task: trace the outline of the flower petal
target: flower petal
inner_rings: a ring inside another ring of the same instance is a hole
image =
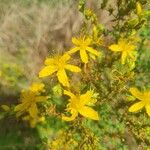
[[[119,45],[115,44],[113,44],[109,46],[109,49],[113,51],[122,51],[122,50]]]
[[[68,54],[72,54],[76,52],[80,49],[79,47],[75,47],[71,49],[68,51]]]
[[[76,45],[79,45],[80,43],[78,39],[74,37],[72,37],[72,43]]]
[[[66,62],[71,58],[69,54],[67,53],[65,53],[60,59],[60,61],[65,62]]]
[[[15,112],[20,111],[22,112],[25,111],[26,107],[25,103],[21,103],[23,104],[17,104],[19,105],[15,106],[14,110]]]
[[[98,56],[100,55],[100,52],[97,51],[90,47],[87,47],[86,50],[95,55]]]
[[[52,74],[56,71],[57,71],[57,68],[54,66],[47,66],[43,68],[39,73],[39,77],[43,77],[48,76]]]
[[[70,87],[68,86],[70,86],[69,83],[68,78],[66,74],[65,70],[60,70],[57,72],[57,76],[60,83],[64,86]]]
[[[46,58],[45,62],[43,63],[46,65],[50,65],[54,64],[54,61],[56,61],[52,58]]]
[[[38,114],[38,109],[36,104],[34,102],[29,109],[29,113],[31,117],[36,118]]]
[[[67,121],[72,121],[78,116],[78,112],[76,111],[73,112],[75,113],[71,113],[73,114],[69,117],[63,115],[62,118],[62,120]]]
[[[82,70],[78,67],[73,65],[66,64],[68,65],[65,65],[65,69],[69,70],[73,72],[80,72]]]
[[[88,61],[88,54],[87,56],[86,50],[80,50],[80,55],[82,62],[87,63]]]
[[[84,40],[85,44],[86,46],[87,44],[87,46],[91,44],[92,40],[91,38],[87,38]]]
[[[65,90],[64,89],[64,94],[71,97],[72,98],[76,97],[75,96],[74,94],[69,91]]]
[[[89,107],[86,106],[82,107],[82,108],[78,110],[80,114],[84,116],[85,117],[95,120],[99,120],[99,117],[97,112],[93,109]]]
[[[129,108],[129,112],[135,112],[143,108],[145,104],[143,101],[139,101],[141,102],[138,102],[134,104]]]
[[[91,91],[87,91],[86,93],[81,95],[80,98],[79,104],[80,103],[82,105],[88,105],[92,100],[93,92]]]
[[[130,88],[130,90],[129,90],[133,96],[140,100],[143,100],[143,94],[136,88]]]
[[[122,52],[121,59],[121,63],[124,64],[125,64],[125,63],[127,56],[127,52]]]
[[[150,116],[150,104],[148,104],[144,107],[146,108],[146,113],[147,111],[148,116]]]

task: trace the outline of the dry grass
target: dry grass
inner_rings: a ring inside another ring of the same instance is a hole
[[[14,3],[8,7],[6,7],[1,14],[0,19],[0,52],[1,56],[10,57],[14,62],[19,60],[17,59],[19,54],[23,55],[20,61],[22,62],[28,79],[31,80],[36,76],[38,70],[45,57],[54,51],[62,51],[70,46],[70,40],[73,34],[76,34],[79,30],[82,23],[82,18],[75,8],[76,6],[71,4],[63,5],[58,5],[54,8],[50,6],[43,3],[39,5],[33,3],[31,6],[27,7],[22,6],[18,3]]]

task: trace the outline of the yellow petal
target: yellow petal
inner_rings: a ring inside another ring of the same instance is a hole
[[[67,75],[66,74],[65,70],[60,70],[57,72],[57,76],[60,83],[64,86],[69,87],[70,86]]]
[[[124,64],[125,64],[125,63],[127,56],[127,52],[122,52],[121,59],[121,63]]]
[[[133,96],[140,100],[143,100],[143,94],[136,88],[130,88],[130,90],[129,90]]]
[[[140,2],[137,2],[136,5],[136,10],[138,15],[140,15],[142,12],[142,7]]]
[[[74,37],[72,39],[72,43],[76,45],[79,45],[80,43],[78,39]]]
[[[91,99],[92,99],[92,95],[93,95],[92,91],[87,91],[86,93],[81,95],[80,98],[79,104],[80,103],[82,105],[88,105],[86,104],[90,103]]]
[[[86,50],[80,50],[80,55],[82,62],[87,63],[88,61],[88,54],[87,56]]]
[[[26,107],[24,103],[22,104],[18,104],[20,105],[15,106],[14,110],[15,112],[18,111],[23,111],[27,108]]]
[[[85,117],[95,120],[99,120],[99,117],[97,112],[93,109],[89,107],[86,106],[82,107],[82,108],[78,110],[80,114],[84,116]]]
[[[122,50],[119,45],[115,44],[113,44],[109,46],[109,49],[113,51],[122,51]]]
[[[143,101],[141,101],[139,102],[134,104],[129,108],[129,112],[135,112],[143,108],[145,104]]]
[[[37,96],[35,99],[36,102],[43,102],[47,100],[47,97],[45,96]]]
[[[52,74],[56,71],[57,71],[57,68],[54,66],[47,66],[43,68],[39,73],[39,77],[43,77],[48,76]]]
[[[77,111],[74,111],[74,113],[71,113],[73,114],[69,117],[63,115],[62,118],[62,120],[67,121],[72,121],[77,117],[78,113]]]
[[[86,50],[95,55],[98,56],[100,55],[100,52],[97,51],[90,47],[87,47]]]
[[[46,58],[45,62],[43,63],[46,65],[50,65],[54,64],[55,60],[52,58]]]
[[[90,45],[92,40],[91,38],[86,38],[85,41],[85,45]]]
[[[71,58],[69,54],[67,53],[65,53],[60,59],[60,61],[65,62],[67,61]]]
[[[82,70],[78,67],[73,65],[66,64],[68,65],[65,65],[65,69],[69,70],[73,72],[80,72]]]
[[[6,105],[1,105],[1,108],[5,111],[9,111],[10,109],[10,107]]]
[[[128,52],[128,54],[130,57],[131,58],[134,60],[135,58],[135,53],[134,52],[136,51],[132,51]]]
[[[74,98],[76,96],[74,94],[69,91],[64,90],[64,94],[70,96],[68,97]]]
[[[144,107],[146,108],[146,113],[147,111],[148,116],[150,116],[150,104],[148,104]]]
[[[80,49],[79,47],[75,47],[71,49],[68,51],[68,54],[72,54],[76,52]]]
[[[136,46],[132,44],[129,44],[129,51],[132,51],[136,49]]]
[[[29,113],[31,117],[36,118],[38,114],[38,109],[36,104],[34,102],[34,105],[33,103],[29,109]]]

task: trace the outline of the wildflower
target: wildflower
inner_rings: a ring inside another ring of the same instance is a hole
[[[69,61],[71,57],[67,54],[62,55],[64,56],[60,56],[53,58],[47,58],[45,61],[46,68],[45,66],[39,73],[39,77],[43,77],[51,75],[56,72],[57,72],[57,77],[59,81],[63,86],[67,86],[68,87],[70,86],[69,83],[67,75],[65,69],[69,70],[73,72],[79,72],[82,70],[78,67],[67,63],[67,61]]]
[[[150,117],[150,91],[141,92],[136,88],[130,88],[130,91],[133,96],[140,100],[141,101],[134,104],[129,108],[129,112],[135,112],[143,108],[144,106],[145,108],[147,113]]]
[[[17,114],[18,117],[27,112],[28,112],[31,117],[33,118],[37,118],[38,114],[38,110],[37,103],[46,101],[47,99],[47,97],[45,96],[39,96],[39,90],[37,94],[37,92],[34,92],[30,90],[23,90],[21,94],[21,104],[18,104],[15,108],[14,110],[18,113]],[[31,89],[33,88],[28,88]]]
[[[109,46],[109,49],[115,52],[122,52],[121,61],[122,64],[125,64],[127,57],[132,57],[130,58],[134,59],[134,54],[136,46],[132,44],[132,43],[125,39],[120,39],[118,42],[118,44],[111,44],[113,45]]]
[[[68,53],[70,54],[74,53],[78,51],[80,51],[80,55],[82,62],[87,63],[88,63],[88,56],[87,52],[88,52],[94,55],[99,56],[100,54],[101,53],[97,51],[90,46],[92,43],[92,42],[91,38],[87,38],[83,37],[84,38],[72,38],[73,45],[74,43],[76,47],[72,48]]]
[[[67,108],[66,110],[71,113],[71,117],[63,116],[62,119],[66,121],[71,121],[75,119],[78,115],[79,112],[82,116],[95,120],[99,120],[99,118],[98,114],[95,110],[88,106],[93,106],[96,101],[97,100],[93,98],[93,93],[92,91],[88,91],[84,94],[80,95],[77,95],[77,96],[72,93],[68,91],[64,90],[64,94],[69,96],[70,97],[69,102],[68,106],[67,104]]]

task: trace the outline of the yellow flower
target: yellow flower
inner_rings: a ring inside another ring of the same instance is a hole
[[[67,86],[68,87],[70,86],[67,75],[65,69],[69,70],[73,72],[79,72],[82,70],[78,67],[70,64],[67,64],[67,61],[69,61],[71,57],[67,54],[62,55],[64,56],[60,56],[53,58],[47,58],[45,61],[46,68],[45,66],[39,73],[39,77],[43,77],[51,75],[56,72],[58,73],[56,74],[59,81],[63,86]]]
[[[99,118],[98,114],[95,110],[88,106],[93,106],[96,101],[97,100],[93,98],[93,93],[92,91],[88,91],[84,94],[80,95],[77,95],[77,96],[72,93],[68,91],[64,90],[64,94],[69,96],[70,97],[69,102],[68,106],[67,104],[67,108],[66,110],[71,113],[71,116],[70,117],[64,116],[61,118],[66,121],[71,121],[75,119],[78,115],[78,113],[85,117],[95,120],[99,120]]]
[[[92,40],[89,38],[81,37],[83,38],[72,38],[72,40],[73,44],[77,47],[72,48],[68,53],[70,54],[74,53],[78,51],[80,51],[80,55],[82,62],[87,63],[88,61],[88,56],[87,52],[88,52],[96,56],[99,56],[100,54],[101,53],[97,51],[90,46],[92,44]]]
[[[109,46],[109,49],[115,52],[122,52],[121,59],[121,63],[124,64],[125,64],[127,57],[132,57],[130,58],[134,59],[134,54],[136,46],[134,45],[126,39],[120,39],[118,42],[118,44],[113,44]]]
[[[140,100],[141,101],[134,104],[129,108],[129,112],[135,112],[143,108],[144,106],[145,108],[147,113],[150,117],[150,91],[141,92],[136,88],[130,88],[130,91],[133,96]]]
[[[38,114],[38,109],[37,104],[38,102],[42,102],[48,99],[47,98],[46,96],[42,96],[36,95],[38,94],[34,92],[29,90],[24,90],[23,92],[22,90],[21,97],[21,104],[19,104],[15,107],[14,111],[18,112],[17,113],[17,115],[18,117],[25,113],[29,113],[29,115],[33,118],[37,118]]]

